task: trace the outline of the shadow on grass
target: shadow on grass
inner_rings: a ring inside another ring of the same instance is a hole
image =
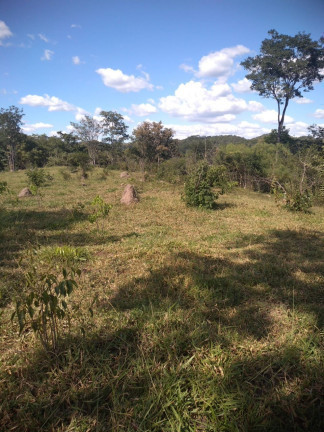
[[[3,414],[1,426],[5,429],[29,430],[170,431],[208,431],[227,430],[250,431],[321,431],[323,424],[323,383],[320,336],[315,330],[323,324],[321,295],[323,291],[324,247],[322,232],[271,231],[267,238],[253,236],[228,244],[231,253],[225,258],[216,258],[187,251],[176,252],[165,258],[164,265],[120,287],[113,296],[109,308],[98,301],[96,312],[99,316],[105,314],[107,323],[85,337],[76,337],[65,341],[65,352],[55,361],[36,351],[29,357],[27,365],[16,367],[6,380],[1,394]]]

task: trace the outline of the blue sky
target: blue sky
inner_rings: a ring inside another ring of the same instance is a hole
[[[279,33],[293,35],[303,30],[317,40],[324,35],[324,0],[92,0],[0,0],[0,107],[18,106],[24,110],[24,132],[53,135],[58,130],[71,131],[70,122],[80,121],[85,113],[97,117],[101,109],[117,111],[122,114],[131,130],[144,120],[162,121],[164,125],[173,128],[178,138],[194,135],[234,134],[250,138],[269,131],[276,127],[276,105],[274,100],[260,98],[257,93],[251,92],[245,78],[245,72],[239,64],[246,56],[258,54],[262,39],[267,37],[268,30],[275,28]],[[294,136],[307,134],[307,126],[314,123],[324,126],[324,83],[317,83],[313,92],[305,93],[305,99],[291,101],[287,112],[286,125]]]

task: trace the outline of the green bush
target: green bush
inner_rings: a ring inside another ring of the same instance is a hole
[[[223,194],[234,185],[228,181],[226,168],[222,165],[218,166],[212,166],[204,161],[197,165],[188,177],[185,183],[184,193],[183,198],[188,206],[202,207],[211,209],[215,207],[215,200],[218,199],[219,195]]]
[[[303,193],[297,192],[291,198],[287,199],[286,204],[286,208],[287,208],[292,211],[296,211],[303,212],[307,213],[312,206],[312,198],[309,192],[307,190]]]
[[[103,199],[99,196],[97,195],[91,203],[92,207],[92,212],[88,219],[92,223],[96,223],[98,231],[99,231],[99,219],[103,219],[108,215],[110,210],[113,207],[109,204],[105,203]],[[101,226],[102,232],[103,230],[103,222]]]
[[[38,188],[46,185],[48,182],[53,180],[53,177],[52,177],[42,169],[36,168],[35,169],[31,169],[26,172],[26,176],[27,176],[29,181],[29,185],[33,187]]]

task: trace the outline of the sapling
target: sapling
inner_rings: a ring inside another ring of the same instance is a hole
[[[98,195],[97,195],[91,203],[93,207],[93,211],[89,218],[90,223],[96,223],[98,232],[100,227],[99,225],[99,221],[100,219],[104,219],[109,213],[109,212],[112,207],[110,204],[105,203],[103,199]],[[102,220],[101,230],[103,231],[104,225]]]

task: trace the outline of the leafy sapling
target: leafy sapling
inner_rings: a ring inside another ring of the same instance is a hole
[[[89,217],[90,224],[91,223],[96,223],[98,232],[100,228],[99,221],[102,218],[101,231],[105,230],[104,229],[104,224],[103,219],[108,215],[110,210],[113,207],[109,204],[105,203],[103,199],[98,195],[97,195],[91,203],[93,207],[92,213]]]

